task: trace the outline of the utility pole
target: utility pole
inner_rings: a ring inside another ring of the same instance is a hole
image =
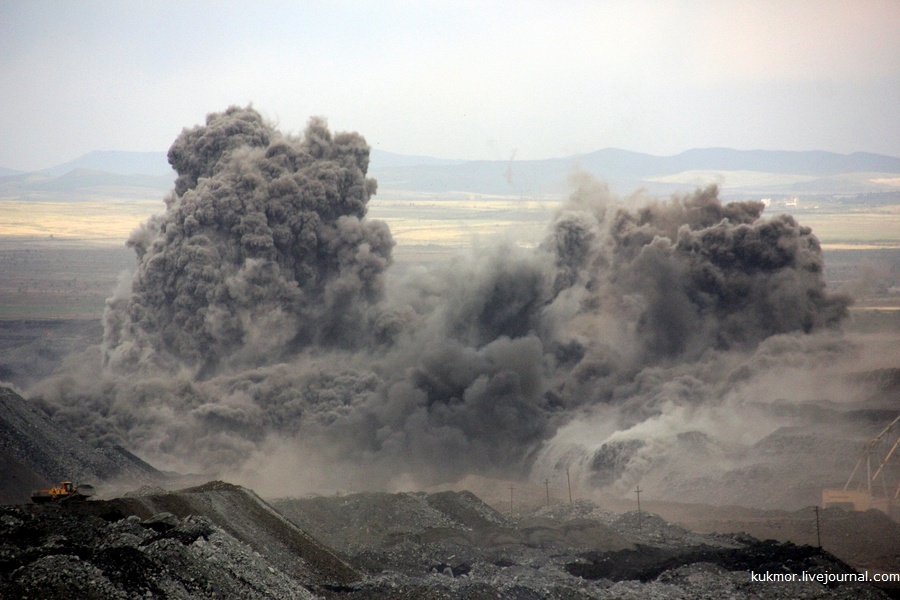
[[[640,489],[639,484],[636,489],[637,498],[638,514],[638,528],[640,531],[641,527],[641,515],[640,498],[640,494],[643,490]]]
[[[550,507],[550,502],[549,483],[549,479],[545,479],[546,494],[547,502],[547,506]]]
[[[570,507],[573,503],[572,498],[571,483],[570,478],[569,469],[567,466],[566,472],[567,478],[567,482],[569,501],[569,502]]]
[[[513,510],[513,490],[516,488],[512,485],[509,486],[510,494],[510,513],[512,516]]]
[[[816,521],[817,543],[820,550],[822,547],[820,531],[820,523],[819,514],[820,510],[817,504],[814,508],[816,516]]]

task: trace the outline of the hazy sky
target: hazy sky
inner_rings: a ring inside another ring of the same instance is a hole
[[[35,170],[70,160],[92,150],[166,150],[182,128],[202,122],[207,112],[250,103],[284,130],[300,132],[311,114],[326,116],[333,130],[359,130],[374,147],[401,153],[472,159],[545,158],[614,147],[667,156],[693,147],[880,152],[900,157],[900,0],[716,1],[465,2],[458,0],[422,2],[223,2],[109,2],[0,0],[0,167]]]

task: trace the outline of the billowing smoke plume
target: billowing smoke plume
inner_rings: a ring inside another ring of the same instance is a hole
[[[712,350],[751,349],[771,335],[794,332],[806,333],[836,325],[847,313],[848,298],[825,293],[821,247],[809,228],[800,226],[787,214],[763,220],[761,202],[720,203],[715,186],[665,203],[651,202],[633,211],[612,204],[605,188],[589,182],[595,189],[580,188],[556,220],[544,247],[555,256],[554,284],[561,313],[555,320],[565,323],[571,339],[563,347],[566,360],[578,359],[571,374],[596,389],[597,377],[630,377],[647,366],[694,361]]]
[[[131,236],[138,268],[107,303],[104,345],[32,391],[61,420],[87,437],[127,445],[160,465],[220,472],[237,469],[285,480],[280,466],[310,478],[307,485],[338,486],[336,474],[365,486],[446,481],[471,473],[519,478],[533,469],[603,462],[601,443],[615,433],[658,421],[674,411],[701,413],[737,396],[771,350],[837,324],[846,313],[848,300],[825,292],[820,245],[810,231],[787,216],[764,219],[760,202],[721,204],[714,187],[666,202],[615,199],[602,184],[585,178],[557,215],[544,242],[536,251],[507,247],[428,271],[416,268],[388,286],[385,276],[394,242],[386,224],[364,218],[376,182],[366,178],[369,148],[359,134],[331,134],[322,120],[313,119],[301,137],[282,135],[251,109],[232,108],[179,135],[168,156],[179,175],[164,215],[151,219]],[[647,442],[640,442],[622,456],[622,470]]]
[[[283,137],[251,109],[232,108],[223,113],[209,115],[206,125],[183,131],[169,151],[169,161],[179,175],[165,215],[142,226],[129,239],[138,256],[138,268],[129,290],[107,303],[105,344],[110,365],[132,371],[152,364],[182,364],[206,374],[219,368],[272,363],[308,345],[351,347],[358,344],[367,307],[382,295],[382,273],[389,263],[393,242],[386,224],[364,220],[367,203],[377,184],[366,176],[369,148],[358,134],[331,134],[322,120],[311,120],[302,138]]]

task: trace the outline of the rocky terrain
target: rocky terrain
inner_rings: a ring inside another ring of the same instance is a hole
[[[160,481],[164,475],[136,456],[119,446],[97,448],[86,443],[73,432],[65,429],[48,417],[35,403],[27,401],[10,388],[0,387],[0,470],[4,475],[0,480],[0,503],[7,504],[23,503],[29,500],[30,490],[54,484],[64,479],[87,483],[99,483],[127,482],[133,485]]]
[[[279,500],[270,505],[249,490],[218,481],[173,493],[146,487],[124,497],[105,501],[67,502],[45,506],[4,506],[0,511],[0,597],[169,598],[542,598],[884,598],[889,596],[866,583],[763,582],[751,580],[750,572],[852,574],[852,567],[820,549],[738,535],[696,534],[647,513],[612,514],[588,502],[533,510],[514,518],[501,514],[469,492],[367,494]]]
[[[813,507],[795,511],[768,511],[733,506],[725,507],[690,505],[666,505],[654,503],[651,508],[660,511],[669,519],[695,531],[708,533],[745,532],[759,539],[770,539],[804,545],[816,545],[819,537],[823,547],[856,569],[889,572],[900,572],[900,524],[882,512],[875,510],[860,512],[830,508],[819,511],[820,528],[817,536]]]
[[[259,526],[266,516],[258,517],[250,535],[255,546],[241,539],[249,513],[234,507],[243,500],[245,510],[255,502],[248,491],[232,493],[221,489],[132,498],[109,502],[102,501],[53,505],[45,507],[4,507],[0,513],[0,549],[0,597],[37,598],[83,597],[88,598],[225,598],[314,598],[303,584],[312,585],[311,574],[322,575],[318,581],[329,580],[302,558],[301,552],[286,550],[284,544],[296,542],[300,534],[285,526],[284,531]],[[184,514],[181,518],[170,512],[155,512],[158,503]],[[264,535],[274,531],[284,534],[280,545]],[[227,517],[230,531],[216,524]],[[353,570],[336,561],[349,574]]]
[[[315,530],[318,536],[347,555],[370,576],[355,588],[354,597],[376,597],[388,589],[404,590],[411,597],[460,598],[692,598],[699,597],[780,598],[882,597],[880,592],[865,586],[833,587],[750,582],[749,571],[851,573],[854,569],[819,548],[772,541],[762,542],[747,535],[699,534],[669,523],[658,516],[631,512],[615,514],[587,501],[521,510],[512,515],[499,513],[469,492],[442,492],[431,494],[354,494],[348,496],[274,500],[273,505],[298,525]]]
[[[842,574],[865,570],[896,573],[900,568],[900,525],[880,513],[822,512],[824,550],[814,547],[809,513],[651,502],[651,510],[665,515],[638,513],[622,501],[562,503],[557,497],[548,505],[489,503],[470,492],[450,489],[391,494],[375,492],[264,500],[248,489],[219,481],[167,492],[181,480],[160,472],[120,447],[96,449],[49,419],[41,409],[9,389],[0,390],[0,455],[3,471],[0,516],[0,598],[66,597],[103,598],[542,598],[884,598],[897,588],[878,589],[867,583],[752,582],[750,572]],[[97,484],[101,499],[28,505],[29,490],[64,478]],[[481,495],[491,486],[504,491],[505,482],[485,481],[473,488]]]

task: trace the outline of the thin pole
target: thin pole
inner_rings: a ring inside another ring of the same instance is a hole
[[[816,514],[817,536],[817,543],[819,548],[822,548],[821,536],[820,521],[820,517],[819,515],[820,511],[818,506],[816,506]]]
[[[547,502],[547,506],[550,507],[550,502],[549,483],[549,479],[545,479],[546,494]]]
[[[569,472],[569,468],[567,466],[566,472],[567,478],[567,482],[569,501],[570,507],[573,503],[572,498],[571,484]]]
[[[510,494],[510,514],[514,513],[513,512],[513,490],[516,488],[512,485],[509,486]]]
[[[870,497],[872,494],[872,483],[871,460],[871,456],[872,452],[871,447],[868,447],[866,451],[867,475],[867,479],[868,490]]]
[[[640,494],[643,490],[640,489],[639,484],[636,489],[637,498],[638,514],[638,525],[639,531],[641,528],[641,515],[640,498]]]

